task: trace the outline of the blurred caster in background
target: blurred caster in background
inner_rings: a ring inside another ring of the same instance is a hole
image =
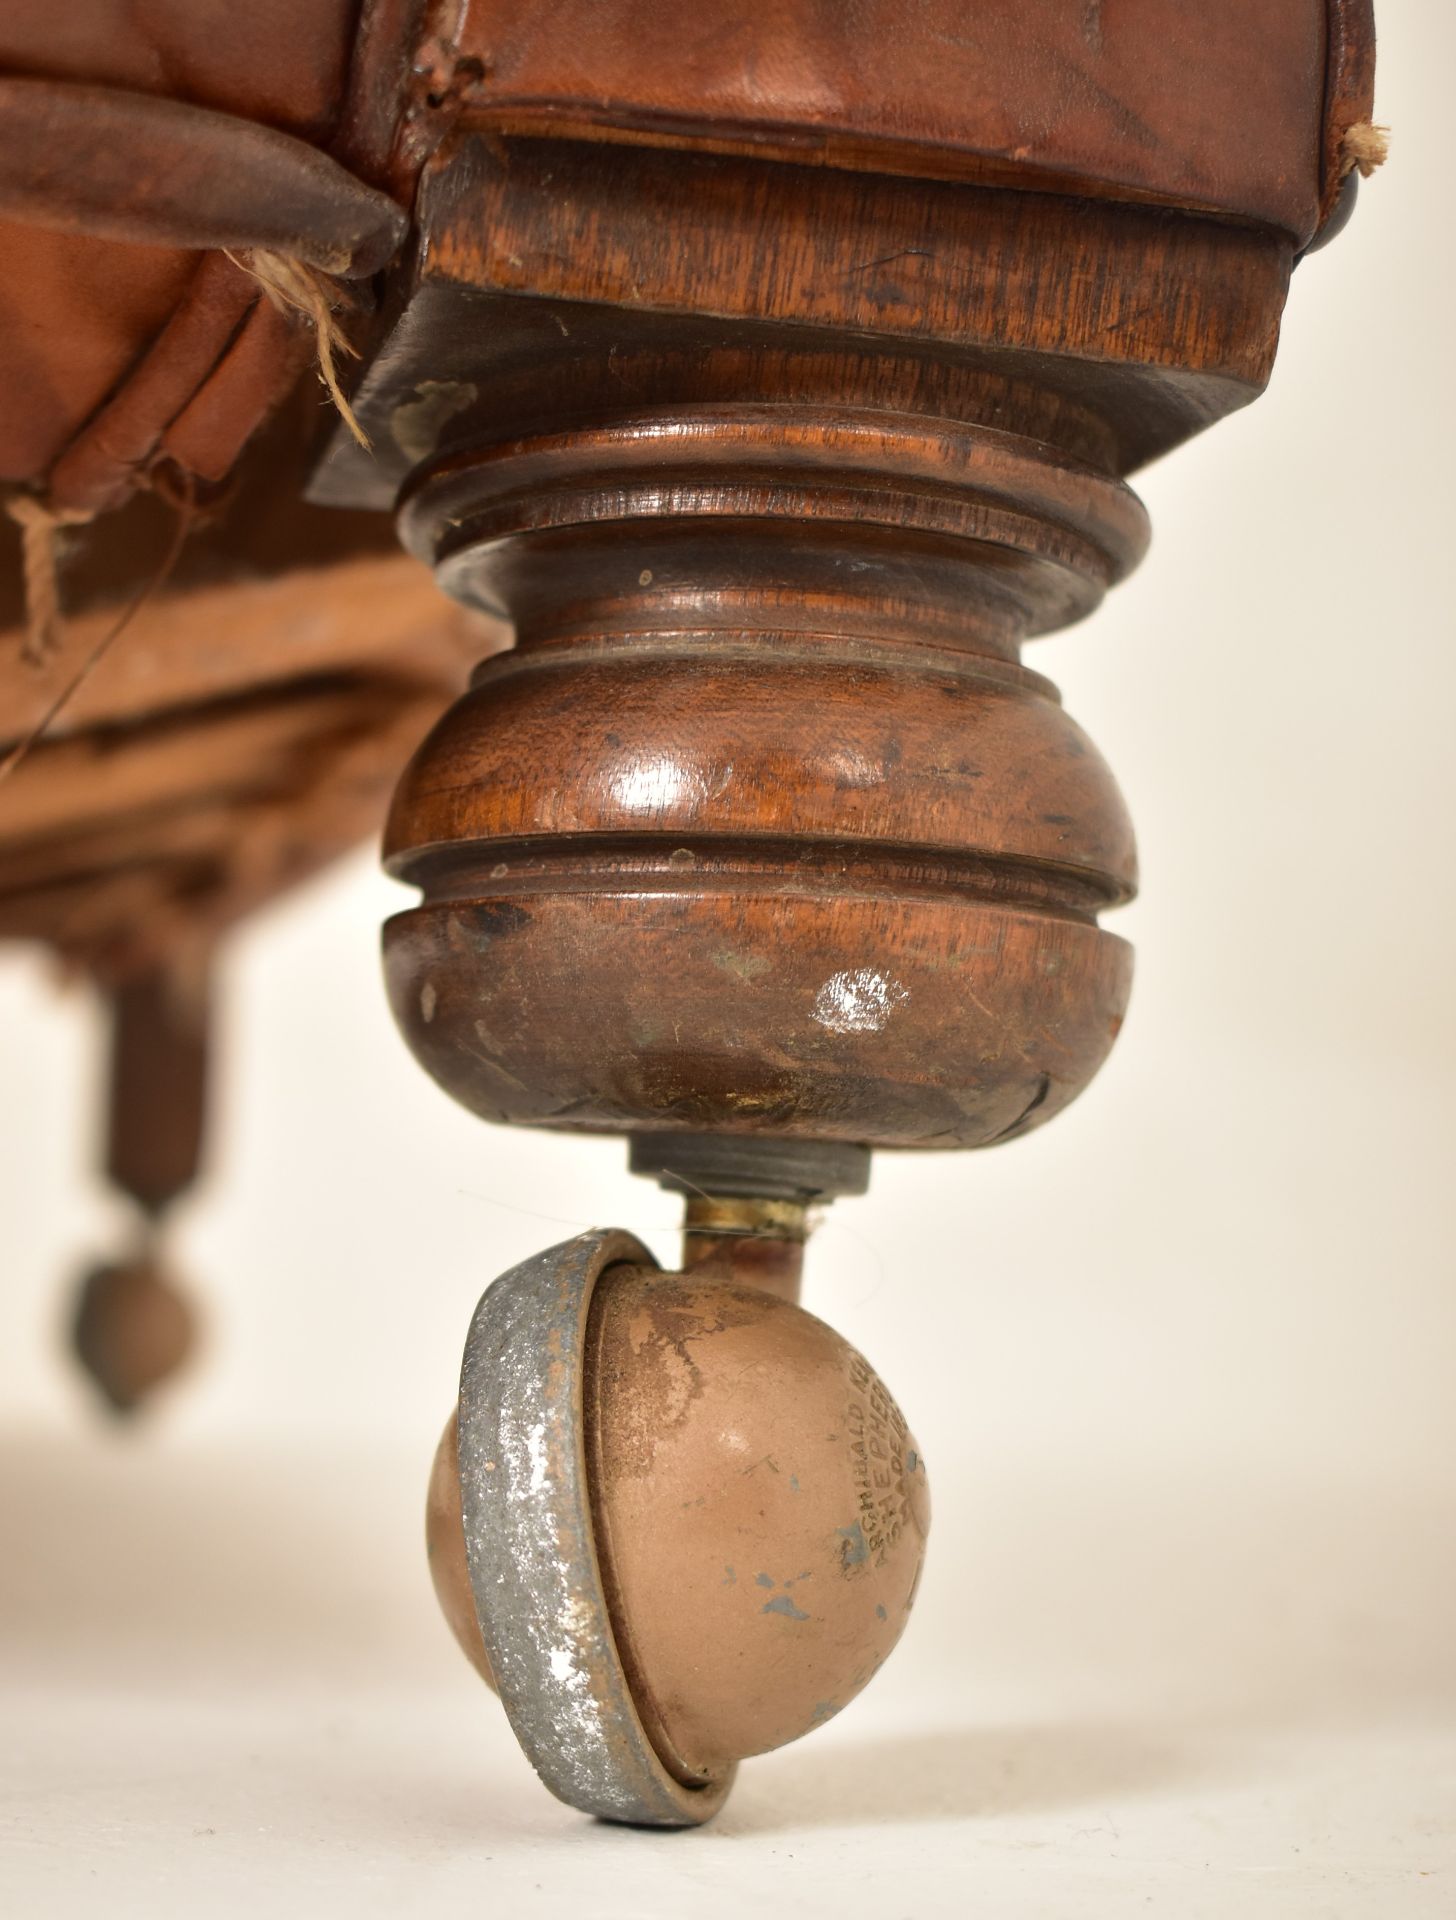
[[[130,1260],[94,1267],[85,1277],[78,1293],[71,1335],[73,1352],[114,1413],[132,1415],[153,1391],[184,1368],[196,1348],[196,1316],[193,1308],[152,1253],[143,1253]]]
[[[207,955],[189,951],[172,965],[142,969],[101,985],[112,1016],[105,1167],[113,1186],[129,1199],[140,1218],[139,1245],[126,1257],[94,1267],[81,1282],[70,1335],[73,1352],[114,1413],[129,1415],[188,1361],[196,1346],[196,1312],[176,1285],[161,1252],[165,1222],[176,1203],[192,1189],[200,1170],[206,1131],[211,1010]]]

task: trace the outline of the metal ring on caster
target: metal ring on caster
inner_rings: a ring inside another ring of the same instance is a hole
[[[643,1826],[684,1827],[701,1824],[718,1812],[731,1786],[733,1769],[699,1787],[686,1787],[662,1764],[638,1716],[613,1631],[595,1544],[585,1445],[583,1371],[588,1314],[595,1283],[608,1268],[623,1263],[655,1268],[651,1254],[627,1232],[599,1229],[547,1250],[504,1274],[484,1293],[471,1323],[462,1368],[458,1431],[461,1497],[467,1559],[478,1622],[501,1699],[519,1742],[547,1787],[565,1803],[602,1819]]]

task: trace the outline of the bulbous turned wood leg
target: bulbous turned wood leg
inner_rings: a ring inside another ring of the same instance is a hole
[[[136,1245],[123,1258],[95,1265],[81,1281],[74,1310],[71,1345],[78,1360],[114,1414],[131,1415],[188,1363],[196,1345],[196,1315],[168,1268],[164,1229],[170,1208],[194,1183],[200,1165],[206,1118],[209,1007],[206,975],[199,966],[186,965],[130,977],[107,988],[112,1020],[106,1168],[114,1185],[136,1205],[139,1230]]]
[[[385,928],[387,992],[410,1049],[452,1097],[490,1121],[627,1135],[635,1164],[688,1199],[683,1270],[662,1275],[628,1235],[593,1234],[524,1263],[482,1299],[430,1499],[432,1564],[447,1616],[548,1784],[572,1804],[618,1819],[688,1825],[713,1811],[738,1760],[800,1734],[844,1704],[892,1646],[914,1591],[927,1517],[920,1452],[869,1365],[795,1303],[807,1206],[863,1187],[871,1150],[987,1148],[1042,1126],[1083,1092],[1114,1045],[1131,989],[1131,952],[1100,920],[1136,889],[1134,834],[1110,770],[1022,647],[1087,615],[1143,555],[1149,527],[1126,475],[1256,396],[1268,377],[1294,251],[1288,234],[1183,210],[825,166],[549,137],[539,130],[446,140],[420,183],[414,262],[356,400],[376,453],[335,443],[315,497],[394,507],[402,540],[454,597],[512,623],[516,646],[485,661],[401,778],[385,837],[386,866],[420,895]]]
[[[441,1609],[468,1658],[501,1698],[520,1740],[548,1786],[571,1805],[609,1819],[656,1826],[700,1824],[720,1807],[739,1761],[791,1742],[828,1721],[868,1683],[899,1638],[915,1598],[930,1517],[924,1460],[890,1393],[858,1352],[795,1302],[807,1197],[702,1193],[688,1203],[684,1270],[665,1274],[628,1234],[593,1232],[539,1256],[498,1280],[480,1302],[467,1345],[460,1402],[437,1451],[427,1505],[427,1547]]]

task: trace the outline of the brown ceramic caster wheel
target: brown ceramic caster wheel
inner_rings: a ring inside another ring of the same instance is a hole
[[[72,1332],[73,1350],[111,1409],[119,1415],[132,1415],[154,1390],[184,1367],[195,1345],[195,1319],[192,1307],[153,1255],[143,1254],[130,1260],[96,1267],[86,1277],[79,1292]]]
[[[901,1634],[918,1582],[929,1518],[925,1467],[895,1403],[867,1363],[836,1333],[787,1299],[704,1272],[663,1273],[630,1235],[608,1231],[583,1235],[503,1275],[480,1301],[467,1343],[459,1408],[437,1451],[427,1518],[432,1573],[445,1615],[466,1653],[499,1693],[518,1738],[547,1785],[568,1804],[608,1819],[663,1827],[700,1824],[721,1806],[738,1760],[785,1744],[830,1719],[869,1681]]]

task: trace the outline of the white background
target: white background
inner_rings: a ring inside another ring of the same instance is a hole
[[[694,1911],[922,1914],[1456,1914],[1456,1285],[1453,967],[1452,294],[1448,109],[1456,45],[1449,8],[1387,0],[1378,105],[1395,145],[1343,238],[1296,273],[1278,369],[1263,401],[1140,477],[1156,530],[1151,557],[1090,623],[1033,651],[1117,771],[1140,831],[1144,895],[1113,923],[1139,950],[1133,1010],[1109,1065],[1079,1105],[1038,1135],[986,1156],[878,1158],[870,1197],[835,1208],[811,1250],[806,1301],[869,1353],[908,1410],[930,1464],[938,1518],[922,1600],[904,1646],[866,1698],[813,1742],[749,1767],[716,1829],[669,1841],[590,1827],[546,1798],[431,1611],[418,1503],[475,1296],[498,1270],[581,1225],[620,1223],[673,1256],[674,1206],[626,1171],[622,1146],[490,1130],[447,1104],[393,1034],[377,979],[377,921],[404,899],[363,856],[257,922],[227,956],[223,1076],[212,1175],[181,1223],[176,1253],[207,1309],[206,1357],[139,1434],[108,1431],[63,1358],[68,1278],[117,1238],[122,1213],[88,1172],[101,1090],[98,1017],[31,953],[0,958],[0,1904],[12,1914],[341,1913]]]

